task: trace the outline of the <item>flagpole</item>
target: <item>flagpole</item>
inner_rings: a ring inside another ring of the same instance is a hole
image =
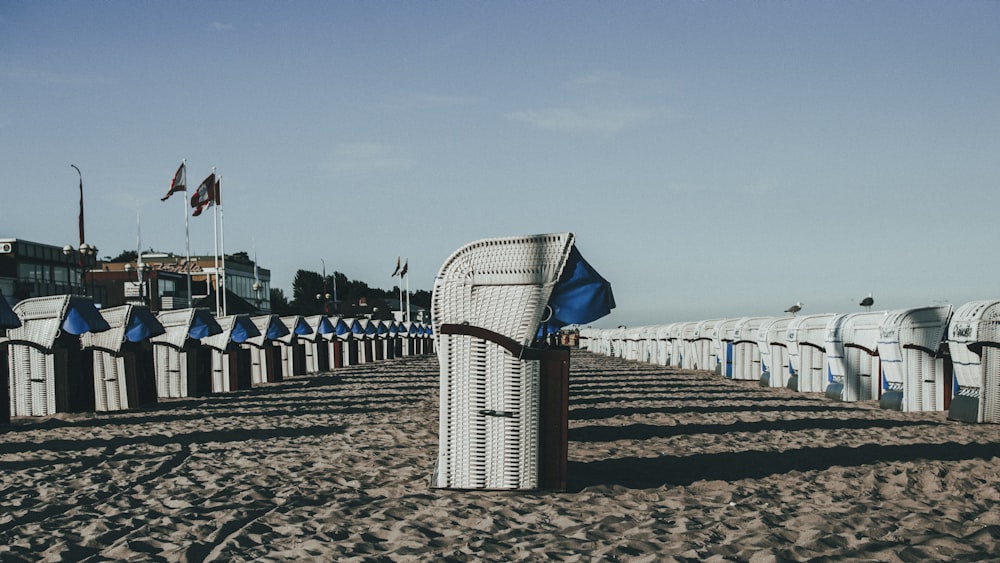
[[[215,285],[215,294],[216,316],[221,316],[221,305],[219,291],[220,287],[219,280],[219,260],[218,253],[219,249],[218,232],[218,206],[214,206],[214,201],[212,201],[213,212],[213,227],[214,259]],[[209,186],[210,192],[208,197],[213,198],[214,186]],[[212,167],[212,181],[215,182],[215,167]]]
[[[185,168],[185,196],[182,200],[182,212],[184,216],[185,228],[185,242],[186,260],[185,264],[187,291],[187,308],[193,307],[193,299],[191,275],[190,241],[189,234],[189,215],[187,209],[188,200],[186,188],[186,159],[182,159],[182,164]]]
[[[140,213],[137,208],[137,269],[137,279],[139,286],[140,298],[140,302],[145,305],[142,276],[143,268],[141,244],[141,230]]]
[[[221,263],[222,273],[222,307],[223,315],[228,315],[226,288],[227,284],[226,279],[225,250],[224,223],[224,215],[221,200],[221,175],[216,178],[216,193],[215,197],[218,204],[218,210],[220,226]]]
[[[406,264],[407,266],[405,274],[406,280],[406,318],[407,322],[411,322],[410,299],[409,279],[408,268],[408,258]]]

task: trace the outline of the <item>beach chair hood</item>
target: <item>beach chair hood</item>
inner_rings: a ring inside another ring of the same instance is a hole
[[[109,330],[98,333],[85,333],[81,338],[81,343],[84,348],[95,348],[105,350],[114,354],[120,353],[125,342],[141,342],[156,336],[163,335],[166,331],[163,326],[147,307],[129,304],[101,310],[101,314],[110,326]]]
[[[547,322],[549,326],[560,327],[572,324],[583,324],[595,321],[609,314],[616,307],[611,285],[582,256],[575,245],[570,250],[562,275],[553,289],[548,305],[551,310],[551,316]]]
[[[221,333],[222,329],[209,310],[205,308],[190,308],[160,312],[156,317],[165,330],[164,334],[152,337],[150,342],[168,344],[176,348],[182,348],[189,339],[199,341],[203,338]]]
[[[279,315],[271,315],[263,315],[252,317],[251,319],[257,329],[259,334],[253,337],[249,337],[246,342],[261,348],[267,341],[273,341],[289,334],[289,330],[281,320]]]
[[[32,298],[21,301],[12,308],[23,324],[19,327],[8,330],[7,338],[12,342],[21,341],[33,344],[45,350],[51,350],[56,340],[63,331],[75,335],[109,330],[111,328],[90,299],[66,295]]]
[[[220,351],[226,351],[228,347],[231,343],[239,344],[244,342],[253,337],[258,337],[261,333],[248,315],[240,314],[242,315],[232,315],[218,318],[217,321],[222,330],[220,333],[206,337],[202,341],[204,345],[214,348]]]

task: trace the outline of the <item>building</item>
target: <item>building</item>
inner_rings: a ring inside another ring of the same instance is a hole
[[[153,312],[184,308],[214,300],[219,284],[214,256],[191,256],[190,268],[184,257],[163,253],[143,253],[141,264],[136,258],[129,261],[99,261],[96,257],[97,249],[88,245],[84,252],[67,245],[63,247],[11,238],[0,238],[0,290],[11,304],[30,297],[68,294],[91,297],[100,307],[112,307],[127,304],[147,305]],[[226,257],[225,276],[226,301],[240,302],[244,309],[248,306],[261,315],[270,312],[270,271],[259,267],[242,251]],[[189,271],[191,279],[189,294],[187,275]]]
[[[104,262],[102,270],[96,277],[108,283],[107,293],[125,303],[147,303],[154,311],[184,308],[192,305],[206,306],[215,311],[215,300],[221,276],[217,274],[215,256],[191,256],[190,268],[185,257],[161,253],[143,253],[141,271],[137,260],[126,262]],[[270,313],[270,271],[256,266],[246,253],[241,252],[226,257],[224,270],[220,261],[218,272],[225,271],[226,302],[239,302],[242,306],[238,312],[244,313],[247,305],[257,314]],[[186,274],[189,270],[191,277],[191,295],[188,299]],[[229,314],[235,312],[226,307]]]
[[[97,249],[88,245],[83,251],[68,245],[58,246],[12,238],[0,238],[0,290],[12,304],[27,298],[66,294],[91,297],[97,304],[105,301],[106,297],[101,287],[94,284],[94,278],[90,274],[99,268],[96,256]]]

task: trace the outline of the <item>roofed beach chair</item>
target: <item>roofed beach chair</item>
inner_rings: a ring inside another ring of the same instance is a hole
[[[942,349],[952,311],[952,305],[943,305],[890,311],[881,324],[878,350],[881,360],[883,380],[883,392],[879,402],[882,408],[905,411],[943,411],[949,407],[951,389],[944,379],[949,366],[945,366],[947,359]]]
[[[786,330],[787,349],[790,372],[787,388],[802,392],[824,392],[829,382],[826,352],[826,336],[828,324],[836,318],[836,314],[818,314],[793,317]]]
[[[827,398],[848,402],[877,399],[880,368],[877,346],[881,323],[886,318],[887,312],[861,312],[839,316],[828,324],[825,345],[831,380],[825,392]]]
[[[211,350],[212,364],[212,378],[211,389],[214,394],[252,388],[252,365],[251,352],[248,348],[241,345],[251,338],[261,336],[260,331],[248,314],[221,316],[216,319],[222,331],[218,334],[202,338],[202,344]]]
[[[21,301],[12,307],[22,323],[20,327],[8,329],[6,336],[9,348],[10,405],[12,416],[46,416],[59,412],[93,411],[95,405],[92,354],[80,347],[80,334],[110,330],[109,326],[90,299],[66,295],[54,296],[30,298]]]
[[[431,310],[441,375],[439,453],[432,480],[433,487],[463,489],[566,489],[567,408],[569,349],[543,349],[531,347],[542,324],[577,324],[603,317],[614,305],[609,286],[603,292],[573,281],[577,273],[598,276],[574,249],[574,235],[567,233],[478,240],[459,249],[446,260],[434,282]],[[577,296],[595,308],[576,317],[561,298]]]
[[[312,330],[311,334],[299,336],[298,341],[302,343],[305,353],[305,370],[307,374],[315,374],[330,371],[329,347],[327,335],[333,333],[335,329],[334,325],[326,315],[313,315],[304,317],[305,321]]]
[[[128,304],[100,310],[102,316],[110,326],[109,330],[97,333],[89,332],[81,336],[82,348],[93,350],[95,411],[117,411],[131,409],[157,402],[157,389],[151,338],[165,333],[165,329],[147,307]]]
[[[773,317],[764,321],[758,329],[757,337],[758,347],[760,351],[761,364],[760,385],[764,387],[785,387],[788,383],[790,372],[786,335],[788,326],[794,317]]]
[[[220,333],[223,330],[207,308],[189,308],[159,312],[157,318],[165,330],[164,334],[150,338],[154,348],[154,359],[156,372],[158,397],[163,398],[193,397],[211,392],[211,380],[212,362],[210,349],[202,347],[200,339]]]
[[[21,326],[21,321],[13,311],[0,290],[0,384],[3,394],[0,398],[0,424],[9,424],[10,420],[10,395],[8,353],[6,335],[6,330],[10,328],[15,328]]]
[[[712,346],[713,354],[716,359],[714,370],[716,375],[722,375],[728,378],[733,378],[733,360],[734,358],[733,337],[736,326],[744,319],[741,318],[729,318],[720,320],[713,325],[710,332],[712,340]]]
[[[305,343],[300,341],[300,337],[312,334],[313,330],[302,315],[289,315],[280,317],[288,330],[288,334],[279,338],[280,347],[284,376],[288,377],[306,375],[306,358]]]
[[[733,380],[759,380],[761,372],[761,358],[757,338],[758,332],[761,326],[770,317],[744,317],[733,327],[731,347],[732,368],[731,372]]]
[[[251,386],[258,386],[267,383],[278,382],[283,379],[282,370],[281,354],[276,341],[280,338],[289,334],[289,330],[276,313],[251,317],[260,335],[248,338],[242,345],[250,350],[251,364]]]
[[[949,326],[948,343],[954,368],[954,375],[957,391],[950,404],[948,418],[968,422],[1000,423],[1000,301],[975,301],[964,304],[956,310]]]

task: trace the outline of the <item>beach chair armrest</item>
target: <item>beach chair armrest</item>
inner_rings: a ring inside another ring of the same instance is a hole
[[[470,336],[494,343],[505,349],[513,356],[522,360],[542,360],[545,351],[540,349],[527,347],[504,335],[488,329],[467,324],[442,324],[437,331],[441,334]]]

